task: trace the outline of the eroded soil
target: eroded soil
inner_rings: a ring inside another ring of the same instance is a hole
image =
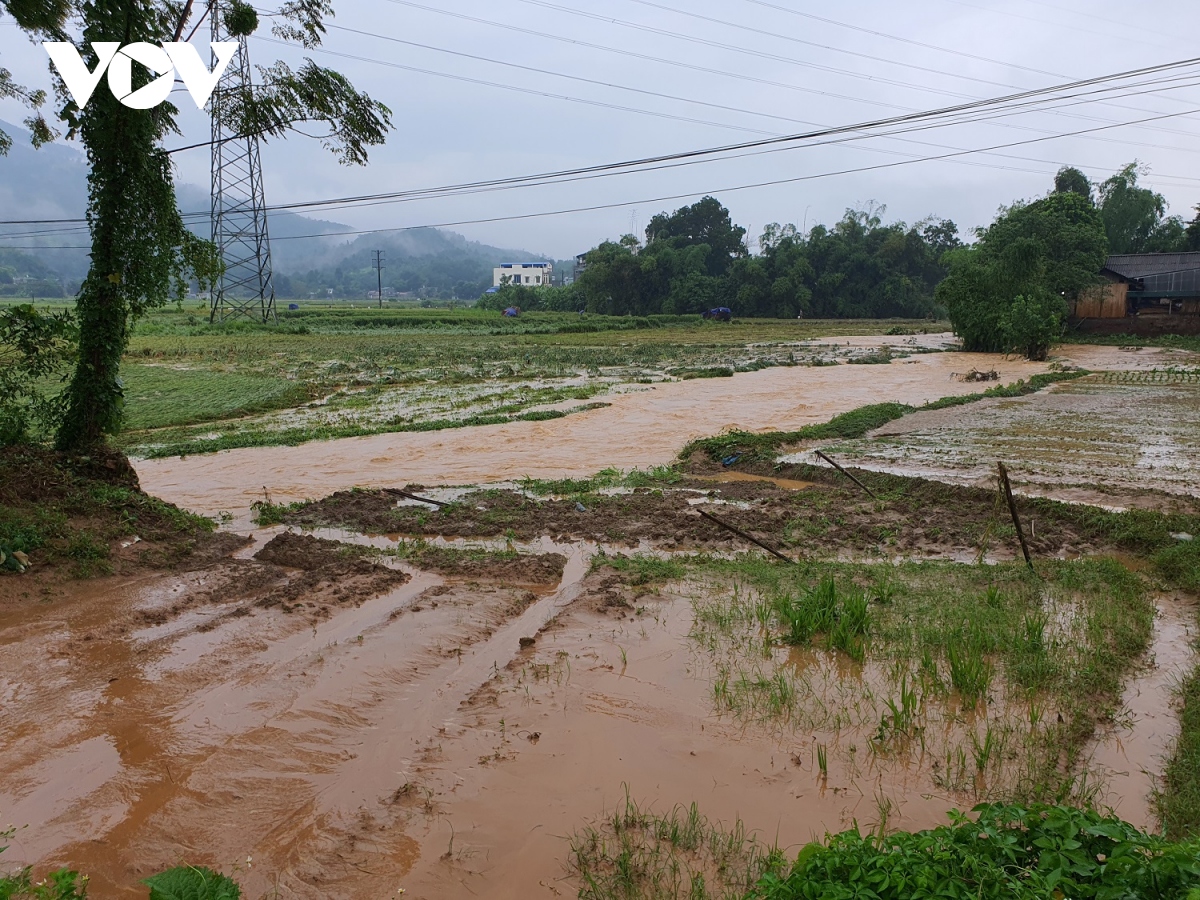
[[[1019,550],[1007,509],[998,506],[996,489],[952,487],[934,482],[857,472],[880,499],[874,499],[839,473],[811,465],[741,465],[737,480],[721,481],[731,475],[718,464],[697,457],[690,465],[695,474],[658,488],[641,488],[625,493],[542,499],[513,490],[481,490],[466,494],[450,505],[436,510],[398,503],[393,495],[374,491],[341,492],[284,514],[286,523],[307,528],[334,526],[372,534],[408,534],[482,538],[510,535],[525,541],[547,534],[562,542],[585,541],[633,548],[643,543],[666,549],[719,551],[749,547],[742,539],[698,513],[703,510],[796,558],[842,556],[885,558],[1010,558]],[[1127,550],[1126,543],[1103,528],[1087,509],[1022,496],[1017,505],[1024,521],[1030,524],[1029,546],[1036,555],[1066,557]],[[1176,500],[1176,511],[1195,514],[1198,505]]]
[[[513,489],[471,491],[442,509],[420,507],[354,484],[455,483],[527,474],[588,475],[607,465],[651,465],[718,420],[755,428],[791,427],[878,399],[921,401],[956,391],[948,376],[970,362],[942,353],[884,366],[807,369],[799,374],[778,369],[739,377],[754,397],[727,397],[698,414],[714,387],[684,381],[650,402],[630,400],[626,433],[600,417],[566,435],[599,411],[551,423],[557,432],[501,426],[469,435],[377,439],[297,450],[305,460],[286,476],[289,450],[271,450],[287,500],[332,493],[289,514],[289,524],[219,538],[172,569],[142,563],[118,576],[80,581],[26,575],[0,578],[0,821],[22,824],[4,863],[76,867],[91,874],[94,897],[145,898],[139,878],[185,860],[235,873],[249,897],[350,898],[395,896],[426,898],[573,896],[577,889],[562,868],[570,832],[630,797],[659,808],[697,801],[711,818],[745,825],[787,849],[853,823],[913,828],[939,824],[948,810],[972,806],[980,785],[954,786],[922,755],[881,759],[864,753],[866,732],[817,733],[720,714],[714,703],[712,673],[693,636],[695,610],[687,583],[591,565],[601,551],[732,553],[750,546],[698,513],[702,509],[794,557],[1012,559],[1016,538],[994,491],[858,471],[878,500],[828,469],[803,464],[738,466],[734,474],[711,460],[694,459],[684,479],[630,492],[537,499]],[[1125,702],[1141,729],[1118,722],[1096,738],[1096,769],[1108,772],[1120,812],[1137,825],[1152,826],[1141,770],[1170,741],[1170,673],[1192,662],[1160,651],[1187,635],[1187,599],[1160,620],[1154,659],[1127,683]],[[1142,567],[1142,552],[1089,508],[1020,498],[1034,553],[1042,557],[1113,553]],[[258,472],[230,455],[150,466],[148,482],[175,485],[171,499],[201,498],[196,509],[233,509],[244,527],[249,500],[263,498]],[[872,670],[810,656],[783,661],[869,684]],[[880,397],[879,371],[895,370],[895,397]],[[800,403],[801,390],[828,389],[835,400]],[[552,459],[531,474],[526,459]]]

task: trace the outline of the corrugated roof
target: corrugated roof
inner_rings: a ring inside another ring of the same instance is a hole
[[[1109,256],[1103,269],[1127,279],[1142,279],[1152,276],[1200,269],[1200,252],[1186,252],[1184,253],[1164,253],[1128,254]]]

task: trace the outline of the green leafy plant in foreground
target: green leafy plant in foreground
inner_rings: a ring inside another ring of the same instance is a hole
[[[31,867],[25,867],[15,874],[9,875],[0,874],[0,900],[84,900],[86,894],[87,878],[72,870],[63,869],[49,874],[42,880],[34,882],[31,877]],[[0,842],[10,840],[15,834],[15,828],[9,828],[0,832]],[[0,855],[9,848],[6,844],[0,843]]]
[[[241,896],[240,888],[232,879],[203,867],[179,866],[145,879],[144,883],[150,888],[150,900],[238,900]]]
[[[761,900],[841,900],[848,897],[869,900],[915,900],[934,897],[949,900],[1042,900],[1059,897],[1074,900],[1193,900],[1200,895],[1200,841],[1177,843],[1143,833],[1118,819],[1071,807],[985,805],[976,808],[977,821],[953,812],[950,825],[920,832],[862,836],[856,828],[828,838],[825,844],[810,844],[802,850],[788,875],[765,874],[749,897]]]

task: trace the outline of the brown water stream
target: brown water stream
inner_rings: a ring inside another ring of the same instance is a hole
[[[948,395],[977,392],[979,386],[955,381],[953,374],[997,364],[997,357],[978,354],[942,353],[917,356],[887,365],[775,368],[722,379],[702,379],[659,385],[612,397],[611,406],[544,422],[524,422],[432,432],[392,434],[310,443],[301,446],[240,449],[197,457],[148,460],[136,463],[145,490],[186,507],[209,514],[225,511],[240,515],[267,490],[276,502],[320,497],[355,486],[377,486],[413,483],[432,485],[487,483],[531,477],[554,478],[588,476],[608,467],[627,469],[670,463],[687,441],[735,427],[751,431],[798,428],[869,403],[895,401],[918,404]],[[1045,366],[1021,361],[1000,361],[1002,382],[1011,382],[1045,370]]]
[[[714,714],[712,685],[690,639],[692,608],[686,597],[646,595],[643,614],[604,614],[605,587],[588,574],[588,548],[543,543],[523,549],[569,556],[560,584],[476,582],[408,570],[411,581],[359,605],[333,605],[323,621],[271,608],[229,612],[255,575],[249,556],[281,529],[267,529],[237,559],[199,572],[68,583],[41,601],[0,605],[0,823],[27,824],[4,857],[5,864],[70,865],[90,873],[96,898],[145,897],[138,879],[184,860],[236,872],[249,897],[347,898],[392,896],[403,886],[408,898],[572,896],[561,869],[571,831],[630,795],[660,808],[696,800],[711,819],[735,819],[789,848],[857,821],[868,827],[885,814],[893,828],[936,824],[963,799],[932,790],[922,763],[876,767],[853,763],[853,751],[830,753],[827,779],[815,771],[816,734],[783,733]],[[998,366],[1007,382],[1045,369],[1030,363],[946,352],[880,365],[766,370],[729,379],[681,382],[616,397],[612,407],[547,422],[366,438],[139,463],[145,489],[201,512],[233,511],[243,521],[265,485],[276,500],[320,496],[355,485],[462,484],[521,478],[589,475],[606,467],[642,467],[670,461],[686,440],[735,426],[752,430],[798,427],[868,403],[896,400],[915,404],[980,388],[952,379],[953,373]],[[1138,729],[1101,736],[1094,760],[1112,775],[1122,814],[1148,825],[1143,768],[1153,768],[1172,734],[1166,692],[1187,618],[1165,612],[1155,637],[1158,666],[1132,681],[1125,695]],[[1129,361],[1113,347],[1069,350],[1075,362],[1098,369]],[[220,597],[190,606],[186,598],[208,590]],[[1142,352],[1137,364],[1152,365],[1155,353]]]

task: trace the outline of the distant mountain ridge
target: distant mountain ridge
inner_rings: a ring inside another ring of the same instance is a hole
[[[352,297],[360,293],[360,270],[370,269],[370,289],[375,289],[374,270],[370,268],[371,249],[385,251],[385,285],[395,291],[430,296],[452,296],[456,286],[473,297],[490,284],[491,269],[501,262],[529,259],[550,259],[527,251],[498,248],[471,241],[455,232],[426,228],[352,236],[352,226],[282,211],[268,213],[272,260],[280,296],[325,295],[329,288]],[[34,150],[23,128],[0,121],[0,127],[15,139],[8,155],[0,158],[0,208],[8,219],[70,219],[82,217],[86,206],[87,165],[84,156],[73,145],[58,141]],[[87,273],[87,234],[81,227],[53,235],[53,226],[0,226],[0,234],[14,235],[13,240],[0,240],[0,248],[21,247],[23,252],[7,251],[9,261],[26,253],[28,269],[45,269],[68,282],[77,283]],[[178,204],[183,213],[207,213],[210,203],[208,190],[194,184],[177,185]],[[208,219],[194,219],[189,226],[198,234],[208,237]]]

